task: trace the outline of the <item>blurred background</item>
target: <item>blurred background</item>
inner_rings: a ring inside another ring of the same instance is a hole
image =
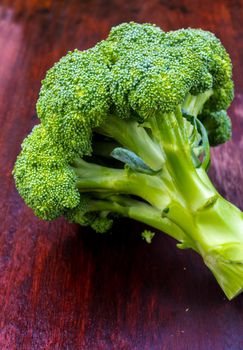
[[[1,0],[0,6],[0,219],[0,350],[24,349],[87,350],[111,349],[138,350],[243,350],[243,296],[229,303],[198,256],[190,251],[178,251],[173,240],[158,233],[150,246],[140,239],[143,225],[127,220],[120,220],[113,228],[113,234],[99,235],[89,230],[67,223],[60,219],[50,223],[41,221],[27,208],[15,190],[11,172],[22,141],[37,122],[35,107],[41,82],[47,70],[69,50],[89,48],[107,36],[112,26],[128,21],[147,22],[155,23],[165,31],[189,27],[200,28],[212,31],[219,37],[231,56],[234,68],[235,98],[229,111],[233,124],[233,140],[212,151],[212,164],[210,175],[219,192],[243,209],[243,0],[238,0],[142,0],[123,1],[119,0]]]

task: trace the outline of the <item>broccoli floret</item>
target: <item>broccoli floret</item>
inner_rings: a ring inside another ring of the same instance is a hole
[[[232,68],[230,58],[219,40],[211,33],[198,29],[183,29],[166,33],[156,26],[149,24],[125,23],[112,29],[107,39],[88,50],[70,52],[51,68],[43,81],[37,106],[37,112],[41,122],[24,141],[13,172],[18,191],[37,216],[46,220],[51,220],[62,215],[72,222],[91,227],[98,232],[105,232],[110,229],[113,221],[117,216],[128,217],[165,232],[177,240],[179,248],[191,248],[199,254],[213,273],[229,300],[243,290],[243,216],[241,211],[221,197],[211,182],[206,172],[210,164],[210,145],[217,145],[229,139],[231,134],[231,124],[226,112],[233,98]],[[146,230],[144,238],[152,238]]]
[[[99,233],[104,233],[108,231],[112,227],[113,221],[109,216],[110,212],[108,211],[97,211],[96,207],[93,200],[92,201],[92,196],[90,196],[83,194],[80,202],[78,206],[74,208],[70,209],[69,208],[64,212],[64,216],[66,217],[68,221],[80,224],[82,226],[90,226],[94,230]]]
[[[232,134],[231,129],[232,129],[231,125],[231,121],[226,111],[223,110],[215,112],[207,113],[199,115],[199,119],[201,120],[207,131],[209,141],[211,146],[216,146],[224,143],[230,139]]]
[[[100,53],[98,49],[94,48],[83,52],[77,50],[70,52],[51,68],[42,82],[39,98],[37,104],[37,114],[48,133],[51,133],[53,141],[61,144],[66,151],[66,155],[71,159],[77,154],[81,156],[91,154],[92,150],[91,145],[92,129],[100,124],[108,116],[110,105],[109,87],[110,83],[110,72],[107,65],[107,59]]]
[[[142,236],[142,240],[143,239],[149,244],[151,243],[153,238],[155,234],[156,233],[149,231],[151,230],[144,230],[141,235]]]
[[[52,220],[64,214],[64,208],[75,208],[79,203],[80,199],[80,195],[76,187],[76,176],[74,171],[68,164],[64,153],[61,147],[50,139],[42,125],[35,126],[30,135],[24,141],[22,145],[22,150],[17,159],[14,171],[14,175],[18,191],[25,200],[26,204],[32,208],[37,216],[46,220]]]

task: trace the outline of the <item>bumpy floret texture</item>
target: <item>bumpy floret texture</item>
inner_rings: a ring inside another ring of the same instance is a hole
[[[38,125],[33,129],[31,134],[26,138],[22,145],[22,151],[18,157],[14,171],[14,175],[17,187],[20,194],[25,200],[26,204],[33,209],[36,215],[47,220],[51,220],[62,215],[67,208],[74,208],[79,204],[80,196],[76,186],[76,177],[72,169],[68,165],[65,155],[61,147],[60,148],[49,139],[45,130],[42,125]]]
[[[205,113],[199,116],[200,119],[204,125],[207,131],[208,136],[211,146],[216,146],[224,143],[230,139],[231,137],[231,130],[232,128],[230,119],[226,112],[227,111],[222,110],[220,111],[208,113]]]
[[[77,223],[83,226],[89,226],[94,230],[99,233],[103,233],[108,231],[111,227],[113,223],[113,220],[108,216],[109,214],[108,212],[104,214],[96,211],[92,211],[91,208],[90,202],[92,202],[92,199],[87,195],[83,194],[82,196],[82,200],[80,202],[77,207],[71,209],[65,210],[64,215],[68,220],[68,221],[72,222]]]
[[[60,142],[66,150],[66,154],[71,158],[77,153],[81,156],[91,154],[91,145],[92,129],[101,123],[107,115],[109,111],[110,101],[109,93],[110,75],[105,56],[100,53],[98,49],[94,48],[87,51],[81,52],[77,50],[70,52],[50,69],[42,83],[39,99],[37,103],[37,112],[40,119],[46,129],[52,136],[53,142]]]
[[[220,42],[213,34],[200,30],[189,29],[166,33],[156,31],[140,40],[140,36],[136,37],[135,33],[140,30],[138,24],[124,24],[112,31],[104,45],[112,46],[114,63],[111,69],[111,94],[116,114],[126,117],[134,115],[144,118],[159,111],[164,112],[172,112],[178,104],[182,103],[188,93],[196,94],[209,89],[222,89],[231,79],[231,67],[230,60]],[[226,108],[231,100],[226,96],[217,96],[224,101],[217,102]]]
[[[39,117],[57,140],[61,138],[68,150],[87,154],[91,153],[91,128],[101,124],[110,111],[123,118],[135,117],[140,121],[157,112],[172,112],[178,104],[182,103],[188,93],[197,94],[206,90],[213,89],[214,93],[206,105],[215,111],[225,109],[229,106],[233,96],[232,73],[230,58],[218,39],[211,33],[198,29],[184,29],[166,33],[156,26],[148,24],[126,23],[114,28],[106,40],[99,43],[93,48],[83,52],[77,50],[70,52],[51,68],[43,82],[37,107]]]

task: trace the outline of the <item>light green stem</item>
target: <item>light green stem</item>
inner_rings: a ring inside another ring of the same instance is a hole
[[[241,211],[221,197],[216,190],[204,170],[195,168],[191,155],[191,148],[188,138],[188,127],[183,118],[180,106],[174,112],[165,114],[159,113],[152,117],[146,127],[151,129],[149,133],[134,121],[123,121],[113,116],[112,127],[107,123],[103,126],[98,131],[113,138],[122,145],[128,148],[142,158],[144,162],[154,169],[163,169],[154,176],[127,170],[113,169],[92,164],[77,159],[72,166],[77,176],[77,186],[80,192],[87,192],[93,195],[92,210],[111,212],[115,212],[147,224],[166,233],[178,240],[180,248],[191,248],[201,255],[205,263],[213,273],[229,300],[242,291],[243,287],[243,216]],[[190,114],[196,116],[201,111],[206,100],[211,96],[212,90],[196,96],[188,95],[182,107]],[[98,198],[100,194],[109,195],[107,199]],[[134,196],[141,198],[136,200]]]
[[[77,186],[80,192],[88,192],[92,191],[99,192],[105,192],[127,194],[135,195],[150,203],[151,205],[160,209],[166,207],[171,200],[170,194],[170,190],[159,177],[150,175],[117,169],[110,168],[88,163],[82,160],[78,160],[73,164],[73,168],[77,176]]]
[[[142,126],[140,126],[136,121],[132,120],[124,120],[115,116],[111,115],[98,129],[97,127],[97,132],[106,136],[110,137],[114,139],[122,145],[135,153],[142,158],[145,163],[153,169],[156,170],[160,169],[164,163],[164,158],[159,145],[154,142]]]

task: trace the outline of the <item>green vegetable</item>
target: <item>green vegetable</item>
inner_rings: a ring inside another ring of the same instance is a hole
[[[142,240],[143,238],[149,245],[152,241],[153,237],[154,237],[155,233],[154,233],[149,230],[144,230],[141,235],[142,236]]]
[[[231,135],[231,125],[226,112],[233,98],[232,66],[229,56],[220,42],[212,33],[197,29],[184,29],[166,33],[156,26],[148,24],[124,23],[112,29],[107,39],[88,50],[70,52],[51,68],[43,81],[37,106],[37,112],[41,122],[24,141],[13,172],[18,191],[37,216],[46,220],[51,220],[63,215],[70,221],[91,227],[98,232],[104,232],[110,229],[114,217],[123,216],[140,221],[177,239],[179,248],[190,248],[200,254],[229,299],[240,293],[243,287],[243,216],[241,211],[222,197],[213,186],[206,173],[210,160],[210,145],[217,145],[228,140]],[[153,236],[146,233],[142,236],[149,242]]]

